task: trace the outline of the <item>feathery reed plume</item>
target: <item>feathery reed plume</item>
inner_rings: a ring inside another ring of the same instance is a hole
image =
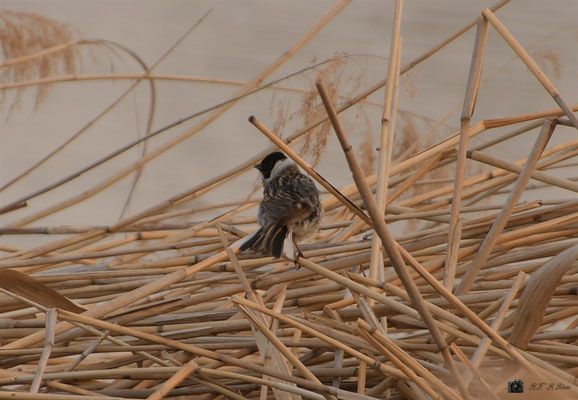
[[[78,34],[70,25],[31,13],[0,10],[0,47],[2,51],[2,62],[15,61],[20,58],[33,55],[57,46],[63,46],[60,50],[19,62],[11,63],[0,68],[0,82],[15,82],[48,77],[62,73],[72,74],[78,71],[81,66],[81,60],[73,41],[77,38]],[[51,84],[46,83],[37,87],[34,103],[37,108],[46,98]],[[19,105],[25,88],[18,88],[12,97],[10,107],[11,112]],[[3,91],[0,95],[0,106],[7,101],[8,95]]]

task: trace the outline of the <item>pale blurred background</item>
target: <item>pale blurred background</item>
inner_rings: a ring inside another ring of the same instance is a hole
[[[121,44],[152,65],[208,11],[212,10],[200,25],[181,42],[152,72],[243,82],[253,79],[289,48],[335,3],[327,0],[243,1],[153,1],[1,0],[0,8],[16,12],[27,12],[67,24],[77,32],[75,38],[106,39]],[[147,163],[124,216],[129,216],[184,191],[235,166],[269,146],[268,140],[246,120],[253,113],[270,128],[279,127],[285,137],[303,126],[307,115],[298,112],[303,103],[304,93],[277,89],[265,89],[242,100],[204,130]],[[279,82],[282,87],[311,91],[319,72],[330,83],[337,80],[340,96],[352,97],[386,77],[394,1],[354,0],[307,44],[264,81],[268,83],[334,57],[338,59]],[[36,87],[24,89],[18,106],[12,107],[15,89],[5,90],[1,106],[2,126],[0,137],[0,185],[8,181],[68,139],[118,97],[135,80],[119,79],[54,83],[41,103],[35,107]],[[475,34],[474,28],[402,77],[396,135],[400,147],[404,136],[414,142],[421,135],[419,150],[457,132]],[[495,13],[532,56],[570,104],[578,103],[578,2],[574,0],[514,0]],[[0,193],[0,205],[8,203],[66,176],[145,134],[151,94],[149,84],[143,81],[129,96],[58,155],[14,185]],[[556,108],[555,103],[494,30],[490,29],[483,79],[473,121]],[[402,24],[403,66],[478,17],[482,9],[495,4],[490,1],[471,0],[405,1]],[[229,84],[157,80],[153,130],[232,98],[241,87]],[[98,194],[74,206],[30,224],[29,226],[108,225],[119,220],[133,179],[132,174]],[[139,150],[135,148],[65,185],[29,201],[26,208],[0,216],[1,227],[89,189],[138,159]],[[341,116],[357,150],[377,147],[384,92],[381,88],[361,106],[350,109]],[[142,73],[142,68],[125,52],[101,45],[83,46],[77,75]],[[258,182],[254,170],[186,205],[190,207],[246,199]],[[352,182],[340,150],[332,133],[317,170],[339,188]],[[512,161],[526,156],[536,136],[536,130],[491,150],[496,156]],[[200,122],[204,114],[157,136],[147,146],[152,150]],[[54,238],[43,235],[2,236],[1,243],[25,248]],[[560,126],[550,144],[562,143],[575,137],[577,131]],[[531,192],[537,197],[570,198],[574,193],[562,191],[555,193]],[[576,167],[556,171],[566,177],[576,176]],[[193,220],[209,217],[211,213],[182,218]],[[497,130],[484,134],[484,140],[505,130]],[[309,153],[304,158],[313,163],[315,156]],[[476,164],[471,173],[480,171]]]

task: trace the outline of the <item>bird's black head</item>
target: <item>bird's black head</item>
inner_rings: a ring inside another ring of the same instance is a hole
[[[286,155],[281,152],[273,152],[266,156],[259,164],[255,165],[255,168],[259,170],[262,174],[264,179],[268,179],[269,178],[274,167],[278,161],[286,159]]]

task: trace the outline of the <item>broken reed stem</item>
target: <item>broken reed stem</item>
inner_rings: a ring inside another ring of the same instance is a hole
[[[224,261],[227,257],[226,252],[222,251],[208,259],[193,266],[186,268],[180,269],[161,278],[150,282],[132,291],[119,296],[109,302],[91,307],[88,311],[84,312],[83,315],[94,318],[99,318],[119,309],[169,286],[170,285],[180,281],[186,277],[206,269],[218,262]],[[40,341],[44,336],[45,332],[41,330],[33,334],[0,347],[6,349],[23,347],[24,348],[29,347]],[[72,326],[64,321],[56,325],[55,330],[56,334],[61,334],[69,330]],[[72,337],[67,338],[72,340]]]
[[[537,119],[560,116],[564,114],[563,110],[557,109],[524,114],[506,118],[483,120],[469,129],[469,139],[470,139],[489,129],[506,126],[522,122],[532,121]],[[410,158],[392,166],[390,176],[400,173],[410,168],[414,167],[420,163],[444,151],[449,150],[459,143],[459,132],[452,136],[424,150],[419,152]],[[351,196],[358,192],[354,183],[340,190],[346,196]],[[332,208],[335,204],[335,199],[330,198],[323,201],[324,208]],[[376,181],[376,173],[367,177],[367,181],[369,185],[374,185]],[[578,111],[578,105],[572,105],[572,111]],[[406,204],[407,200],[401,203]],[[447,193],[451,192],[450,188]]]
[[[486,261],[498,237],[502,232],[510,217],[514,206],[519,200],[543,151],[551,136],[555,128],[556,124],[555,119],[547,119],[544,123],[542,128],[529,155],[526,163],[506,201],[502,210],[494,222],[489,232],[486,236],[474,258],[474,260],[469,264],[461,281],[455,292],[458,295],[466,294],[470,289],[474,282],[482,266]]]
[[[128,400],[124,397],[104,397],[100,395],[91,396],[83,395],[69,395],[60,393],[56,394],[38,393],[32,393],[12,392],[9,391],[5,392],[0,392],[0,399],[13,400],[103,400],[104,398],[108,400]]]
[[[387,214],[388,208],[391,209],[391,203],[405,192],[415,184],[420,179],[433,169],[431,168],[437,167],[439,162],[444,158],[444,153],[440,152],[439,154],[433,157],[420,168],[411,178],[405,179],[403,184],[398,187],[392,194],[387,197],[385,213],[386,212]],[[390,216],[386,216],[386,220],[387,218]]]
[[[274,312],[266,308],[239,297],[235,297],[233,301],[247,307],[268,315],[283,322],[291,325],[299,329],[308,334],[318,338],[328,343],[332,346],[343,350],[354,357],[364,361],[387,376],[392,375],[403,379],[407,379],[407,376],[397,369],[390,367],[348,346],[343,343],[328,336],[298,321],[283,314]],[[305,259],[300,258],[300,261]]]
[[[558,91],[552,83],[515,38],[499,20],[489,9],[485,9],[481,12],[490,22],[496,30],[517,55],[556,102],[564,112],[577,130],[578,130],[578,120],[567,103],[563,100]]]
[[[255,383],[261,385],[281,390],[311,399],[318,400],[322,400],[326,398],[322,395],[311,391],[303,389],[287,384],[266,379],[258,378],[253,376],[227,371],[210,369],[203,367],[199,367],[197,370],[198,375],[205,375],[213,377],[226,378]]]
[[[170,378],[160,385],[158,389],[156,389],[154,393],[147,398],[147,400],[160,400],[164,398],[170,391],[184,380],[190,375],[198,368],[198,364],[193,360],[191,360],[181,369]]]
[[[392,355],[402,360],[404,364],[425,380],[437,390],[443,394],[444,398],[455,399],[461,398],[441,381],[398,346],[389,338],[371,327],[364,320],[357,320],[357,328],[359,332],[364,331],[374,336],[373,340],[384,348]],[[366,334],[365,339],[371,338],[371,336]]]
[[[476,101],[482,74],[482,70],[489,28],[489,24],[486,18],[480,17],[478,22],[476,36],[467,86],[461,117],[461,125],[460,138],[457,157],[455,179],[451,208],[448,235],[448,250],[445,262],[443,283],[449,290],[453,290],[454,281],[457,262],[457,250],[458,244],[461,238],[461,226],[458,222],[462,199],[462,189],[466,166],[466,156],[468,144],[468,132]]]
[[[394,364],[404,373],[408,376],[410,380],[417,384],[425,393],[433,399],[439,399],[441,396],[425,383],[423,379],[416,375],[414,371],[408,367],[406,363],[398,358],[371,336],[366,330],[362,329],[359,324],[356,329],[360,336],[377,349],[388,359]],[[447,398],[459,400],[459,396],[454,395],[449,397]],[[405,361],[410,357],[406,357]]]
[[[477,188],[471,188],[462,195],[463,198],[475,199],[474,195],[486,192],[495,187],[501,187],[515,180],[516,176],[502,169],[496,169],[487,173],[483,173],[474,177],[466,179],[463,184],[464,187],[470,187],[487,180],[487,184],[480,184]],[[432,190],[428,192],[400,202],[397,204],[405,206],[414,206],[416,205],[451,192],[453,186],[449,185],[444,187]],[[543,151],[542,157],[548,157],[558,153],[563,154],[565,149],[578,145],[578,139]],[[451,202],[451,197],[434,202],[430,202],[428,206],[420,206],[418,210],[425,211],[436,209],[448,204]],[[515,164],[526,162],[528,158],[524,158],[515,162]],[[540,168],[545,166],[545,160],[539,163],[536,167]],[[468,200],[467,204],[471,203]]]
[[[285,375],[271,369],[267,369],[256,364],[241,360],[229,355],[222,354],[196,346],[148,333],[135,329],[114,324],[89,317],[80,314],[76,314],[63,310],[60,317],[71,321],[75,321],[113,331],[124,335],[128,335],[143,339],[154,343],[163,344],[172,348],[181,350],[210,359],[217,360],[245,369],[280,379],[298,384],[304,387],[313,387],[317,390],[323,390],[323,388],[331,392],[329,387],[311,384],[306,380],[289,375]],[[92,371],[79,371],[67,373],[56,373],[46,374],[45,379],[67,379],[76,377],[80,377],[84,375],[89,376]],[[8,378],[10,383],[15,383],[31,381],[31,378],[25,376],[21,377]],[[120,370],[106,370],[113,376],[122,377],[127,371],[122,369]],[[384,366],[384,373],[396,372],[397,370]],[[178,369],[170,368],[170,375],[174,374]],[[2,385],[4,380],[0,377],[0,385]],[[162,367],[158,367],[153,370],[158,371]],[[137,368],[135,372],[139,372],[140,368]],[[258,311],[263,312],[259,308]]]
[[[0,210],[0,214],[3,214],[11,212],[22,208],[27,207],[27,202],[21,202],[19,203],[13,204],[7,207],[5,207]]]
[[[50,357],[50,355],[54,346],[54,339],[55,335],[54,328],[56,323],[57,315],[57,309],[51,308],[46,312],[46,331],[45,346],[42,353],[41,357],[38,363],[37,370],[31,385],[29,393],[37,393],[40,387],[42,380],[43,375]]]
[[[520,271],[507,294],[503,300],[499,310],[496,315],[491,327],[495,332],[499,331],[500,327],[511,304],[518,292],[524,282],[525,276],[524,272]],[[480,365],[489,347],[491,340],[487,335],[482,340],[478,347],[476,349],[471,359],[471,365],[473,369],[464,376],[466,386],[468,387],[474,375],[472,372],[476,370]]]
[[[518,174],[522,173],[523,167],[517,164],[505,161],[482,153],[478,151],[469,151],[467,157],[480,162]],[[555,186],[575,192],[578,192],[578,183],[564,178],[559,177],[540,171],[534,170],[531,174],[530,178]]]
[[[259,330],[273,345],[293,366],[307,379],[316,383],[321,384],[317,377],[300,361],[298,357],[281,342],[265,325],[251,314],[249,310],[240,305],[240,309],[243,310],[246,316]],[[335,396],[328,395],[327,399],[335,399]]]
[[[380,237],[385,250],[394,268],[406,290],[413,305],[419,313],[430,332],[444,358],[445,363],[456,379],[460,393],[464,398],[468,398],[467,391],[451,356],[444,338],[435,321],[429,311],[416,285],[409,275],[407,268],[399,251],[398,246],[388,229],[382,215],[374,199],[363,172],[342,129],[334,108],[323,87],[322,82],[317,82],[317,86],[327,112],[346,157],[356,185],[370,215],[373,228]]]
[[[466,365],[471,376],[475,376],[481,382],[484,387],[485,391],[491,398],[495,400],[500,400],[494,393],[492,389],[487,383],[479,374],[474,366],[470,362],[467,357],[460,349],[455,343],[451,343],[450,347],[463,363]]]
[[[399,246],[400,250],[413,268],[431,285],[456,308],[461,312],[510,356],[521,364],[527,371],[533,373],[536,377],[541,375],[536,369],[533,364],[539,365],[543,372],[551,374],[559,379],[562,379],[574,385],[575,383],[575,378],[546,363],[537,363],[536,358],[527,353],[515,348],[511,345],[501,336],[491,328],[466,306],[453,294],[449,291],[411,256],[403,247]]]
[[[394,134],[394,127],[392,126],[390,131],[390,123],[396,113],[395,106],[397,102],[394,98],[399,79],[399,64],[401,56],[401,25],[403,5],[403,0],[397,0],[395,6],[390,44],[387,80],[386,88],[384,98],[384,104],[381,122],[381,130],[378,163],[377,170],[376,201],[383,215],[385,209],[389,175],[388,170],[391,159]],[[377,235],[372,238],[372,245],[369,274],[372,279],[376,279],[384,273],[379,273],[383,266],[383,261],[380,262],[381,250],[381,244]],[[318,84],[317,89],[321,90]]]

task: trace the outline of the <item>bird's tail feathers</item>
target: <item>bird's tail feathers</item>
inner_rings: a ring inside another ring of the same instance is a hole
[[[262,235],[263,228],[261,228],[258,230],[245,240],[240,246],[240,250],[246,250],[251,248],[255,248],[255,243],[259,240]]]
[[[286,225],[276,224],[273,224],[262,227],[256,232],[240,246],[240,250],[245,250],[249,249],[256,250],[264,250],[272,255],[276,258],[280,258],[282,254],[284,242],[288,232],[288,228]]]
[[[280,230],[279,228],[276,233],[273,237],[271,245],[271,251],[272,255],[276,258],[280,258],[282,254],[285,240],[288,232],[288,226],[282,226]]]

